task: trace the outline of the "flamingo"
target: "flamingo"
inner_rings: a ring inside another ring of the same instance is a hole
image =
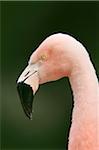
[[[34,51],[29,60],[28,65],[24,71],[22,73],[18,79],[17,83],[17,87],[19,95],[23,108],[24,111],[26,115],[29,119],[32,119],[32,108],[33,98],[39,87],[39,85],[48,82],[57,80],[63,77],[68,77],[70,82],[71,88],[73,92],[74,101],[74,105],[72,114],[72,118],[70,130],[69,135],[68,150],[99,150],[99,83],[97,78],[96,73],[87,51],[83,45],[73,37],[69,35],[61,33],[56,33],[46,38],[35,51]]]

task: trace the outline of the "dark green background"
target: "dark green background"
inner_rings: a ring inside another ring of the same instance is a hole
[[[16,87],[16,80],[23,69],[24,69],[31,54],[44,39],[48,36],[54,33],[60,32],[67,33],[72,35],[83,43],[88,50],[90,54],[98,74],[99,74],[99,2],[2,2],[1,4],[2,8],[1,13],[2,21],[1,19],[2,33],[1,31],[2,39],[2,45],[1,58],[2,62],[1,66],[2,72],[2,109],[1,136],[2,150],[9,149],[15,150],[16,149],[31,149],[33,150],[37,148],[40,149],[62,149],[64,150],[67,146],[68,138],[68,134],[70,125],[72,106],[72,95],[68,80],[65,78],[55,82],[47,84],[41,86],[35,97],[34,103],[34,107],[33,120],[31,121],[26,118],[23,112],[17,92]]]

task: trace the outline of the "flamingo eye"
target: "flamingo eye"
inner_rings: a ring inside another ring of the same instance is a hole
[[[40,58],[42,61],[46,61],[47,60],[47,56],[44,54],[43,55],[42,54]]]

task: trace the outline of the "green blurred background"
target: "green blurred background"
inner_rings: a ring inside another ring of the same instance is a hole
[[[68,80],[64,78],[58,81],[47,84],[42,85],[37,93],[35,97],[33,106],[34,110],[33,116],[33,120],[31,121],[26,118],[23,112],[17,92],[16,85],[16,81],[18,77],[22,70],[26,67],[28,59],[32,53],[45,38],[50,35],[54,33],[60,32],[67,33],[72,35],[84,44],[91,56],[93,62],[98,74],[99,74],[99,2],[46,2],[20,2],[1,2],[1,24],[2,46],[1,57],[2,65],[1,63],[2,75],[2,102],[1,133],[1,149],[3,150],[30,149],[34,150],[37,149],[56,149],[65,150],[65,146],[67,149],[68,139],[68,135],[70,126],[72,107],[73,106],[72,99],[72,95],[70,87]]]

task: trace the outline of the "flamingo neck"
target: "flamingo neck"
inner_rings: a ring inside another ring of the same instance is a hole
[[[82,103],[89,103],[93,102],[95,103],[97,99],[97,95],[99,91],[99,86],[98,79],[97,79],[95,71],[93,65],[91,63],[87,64],[86,63],[81,65],[84,65],[82,66],[84,67],[80,66],[80,68],[76,68],[72,71],[74,71],[71,75],[69,79],[70,79],[71,86],[73,91],[74,98],[74,102],[79,104],[79,102]]]
[[[85,61],[80,62],[80,66],[78,62],[77,66],[76,64],[74,69],[73,67],[73,73],[72,71],[70,78],[69,76],[71,86],[73,91],[74,99],[74,106],[72,118],[72,124],[70,132],[69,145],[69,150],[78,150],[76,149],[83,150],[93,150],[99,146],[99,136],[98,138],[99,132],[99,121],[98,117],[99,111],[99,85],[95,72],[94,68],[89,59],[89,58],[84,62]]]

